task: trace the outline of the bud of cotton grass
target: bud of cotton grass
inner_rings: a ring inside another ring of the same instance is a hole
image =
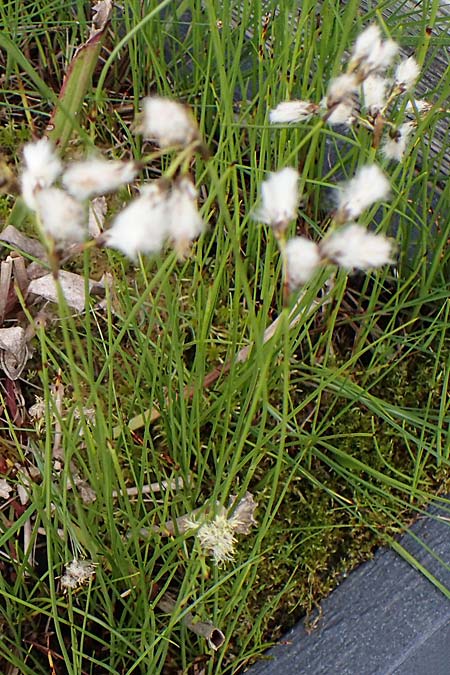
[[[63,175],[62,179],[62,183],[69,193],[79,200],[83,200],[115,191],[121,186],[132,181],[135,177],[137,173],[137,165],[133,162],[122,162],[118,160],[90,159],[90,160],[75,162],[70,165]]]
[[[142,123],[139,130],[147,138],[155,142],[162,148],[166,148],[172,146],[185,146],[199,139],[199,131],[195,120],[189,108],[181,103],[167,98],[156,96],[150,96],[143,99],[143,114]]]
[[[257,525],[254,515],[257,505],[251,493],[247,492],[243,498],[238,501],[236,495],[231,496],[228,508],[216,503],[217,513],[213,518],[208,518],[207,514],[203,514],[199,521],[193,516],[185,517],[183,531],[193,531],[203,553],[210,555],[219,567],[234,559],[235,549],[237,542],[236,534],[243,534],[248,535],[253,527]]]
[[[168,203],[169,212],[170,212],[168,223],[168,233],[173,243],[174,248],[180,258],[183,258],[188,253],[193,241],[203,232],[205,225],[197,206],[197,199],[198,193],[192,181],[188,178],[182,178],[173,186]]]
[[[344,222],[356,219],[362,212],[376,201],[386,199],[390,192],[390,185],[388,180],[381,170],[375,165],[368,165],[359,169],[355,177],[346,183],[341,189],[338,201],[338,209],[335,218],[337,222]]]
[[[296,218],[299,199],[298,184],[299,174],[295,169],[287,167],[271,174],[262,184],[261,191],[261,205],[254,218],[270,226],[279,234],[283,233],[289,223]]]
[[[36,202],[35,198],[37,190],[51,187],[62,171],[62,164],[56,153],[53,145],[47,138],[43,138],[38,141],[26,144],[24,148],[23,153],[25,168],[21,176],[22,196],[27,206],[32,210],[36,210]]]
[[[321,262],[321,255],[319,247],[316,243],[304,237],[293,237],[287,241],[285,249],[287,273],[287,281],[288,285],[291,290],[309,281],[316,271]]]
[[[168,200],[167,191],[158,181],[145,187],[140,196],[135,199],[122,211],[116,216],[110,229],[104,233],[104,237],[106,246],[117,249],[135,262],[139,254],[153,254],[161,252],[167,233],[169,216],[168,211]]]
[[[392,262],[392,241],[386,237],[368,231],[363,227],[357,224],[352,224],[328,236],[321,242],[320,247],[321,254],[332,262],[349,270],[366,270],[379,267]]]
[[[87,230],[87,215],[83,206],[72,197],[62,190],[58,188],[52,187],[40,190],[35,194],[36,209],[39,216],[40,224],[45,234],[56,242],[60,244],[80,242],[86,238]]]
[[[319,106],[309,101],[297,100],[288,101],[282,102],[269,112],[269,121],[274,124],[286,124],[309,120],[312,115],[318,111]]]

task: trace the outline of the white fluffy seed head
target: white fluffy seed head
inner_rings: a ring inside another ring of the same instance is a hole
[[[336,125],[342,125],[351,126],[355,121],[355,105],[352,99],[347,101],[344,101],[334,106],[328,113],[326,119],[327,123],[333,126]]]
[[[412,57],[402,60],[398,65],[395,71],[395,83],[403,92],[412,89],[420,73],[420,68],[418,62]]]
[[[308,101],[298,100],[292,100],[279,103],[276,107],[270,111],[269,116],[270,122],[276,124],[286,124],[299,122],[308,120],[319,108],[316,104]]]
[[[43,189],[37,191],[35,195],[36,207],[42,228],[46,235],[50,237],[60,244],[80,242],[86,238],[87,232],[87,215],[83,206],[72,197],[64,191],[58,188],[51,187]]]
[[[155,142],[162,148],[173,146],[185,146],[199,138],[199,131],[195,120],[189,108],[181,103],[167,98],[156,96],[150,96],[143,99],[143,117],[141,126],[139,130],[147,138]]]
[[[191,180],[187,178],[182,178],[173,186],[169,200],[170,217],[168,223],[168,232],[177,253],[181,259],[188,253],[193,241],[204,231],[204,222],[198,210],[197,203],[197,192],[195,187]]]
[[[355,121],[355,108],[356,96],[359,86],[358,82],[354,74],[345,73],[332,80],[329,85],[326,96],[323,102],[328,111],[326,115],[326,121],[331,125],[340,125],[344,124],[350,126]]]
[[[401,125],[394,136],[388,136],[384,142],[381,149],[383,154],[387,159],[399,162],[404,158],[408,147],[409,139],[415,127],[414,122],[407,122]]]
[[[371,115],[375,115],[383,108],[386,103],[386,91],[388,82],[385,78],[378,75],[373,74],[369,75],[363,82],[363,86],[364,104],[366,108]]]
[[[321,262],[321,255],[318,245],[314,242],[304,237],[294,237],[289,239],[286,245],[287,275],[287,281],[290,288],[293,289],[309,281],[316,271]]]
[[[360,79],[363,79],[370,74],[383,72],[390,66],[398,51],[398,44],[391,40],[382,41],[379,26],[372,24],[360,34],[355,43],[350,61],[349,67],[350,71],[356,71]]]
[[[49,187],[56,179],[60,173],[62,168],[61,162],[55,152],[53,144],[46,137],[39,140],[25,145],[23,151],[24,161],[26,169],[34,176],[37,181],[42,181],[42,187]]]
[[[358,63],[367,58],[375,46],[381,44],[381,37],[380,28],[375,24],[371,24],[359,35],[355,42],[351,58],[351,63]]]
[[[321,242],[320,248],[323,256],[342,267],[349,270],[366,270],[384,265],[393,262],[392,258],[393,250],[392,241],[383,235],[378,235],[368,231],[363,227],[357,224],[352,224],[332,234]]]
[[[338,210],[335,218],[337,222],[344,222],[355,219],[367,208],[377,201],[387,198],[390,192],[390,185],[388,180],[382,171],[375,165],[368,165],[359,169],[355,177],[346,183],[341,189],[338,201]]]
[[[359,84],[354,74],[345,73],[333,79],[332,79],[328,87],[327,94],[327,106],[330,107],[339,102],[344,101],[353,96],[358,90]]]
[[[364,64],[363,70],[367,72],[367,74],[376,72],[380,73],[385,71],[392,63],[398,52],[399,47],[397,43],[391,40],[387,40],[375,46],[368,56]]]
[[[433,104],[423,99],[415,99],[412,101],[408,101],[406,106],[406,110],[410,115],[415,113],[417,111],[418,114],[422,116],[427,114],[433,108]]]
[[[134,162],[122,162],[117,160],[91,159],[90,160],[75,162],[70,165],[63,175],[62,180],[64,186],[68,192],[78,199],[82,200],[97,196],[103,195],[116,190],[122,185],[131,182],[135,177],[137,172],[137,168]]]
[[[167,191],[156,182],[145,187],[139,197],[134,200],[116,216],[111,227],[105,234],[105,242],[107,246],[118,250],[135,262],[139,254],[155,254],[161,252],[168,230],[168,223],[169,219]]]
[[[299,199],[298,184],[299,174],[295,169],[288,167],[271,174],[262,184],[261,191],[261,205],[255,216],[256,219],[270,226],[276,230],[281,231],[285,230],[290,221],[296,218]]]
[[[21,177],[22,189],[22,195],[28,207],[34,210],[36,209],[35,193],[40,189],[51,187],[62,171],[62,164],[56,153],[53,145],[47,138],[43,138],[38,141],[26,144],[23,151],[24,163],[25,167]]]

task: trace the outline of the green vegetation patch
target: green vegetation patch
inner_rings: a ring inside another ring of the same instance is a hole
[[[98,3],[93,21],[90,3],[35,0],[18,12],[17,3],[5,1],[0,8],[1,87],[5,102],[0,112],[1,172],[0,379],[0,671],[27,675],[103,673],[239,673],[302,616],[312,629],[320,619],[319,601],[379,546],[393,544],[408,525],[448,488],[449,264],[449,198],[443,126],[450,86],[444,71],[422,95],[427,73],[446,58],[448,27],[437,2],[422,2],[409,11],[395,11],[394,1],[364,13],[358,3],[273,3],[247,2],[239,9],[218,1]]]

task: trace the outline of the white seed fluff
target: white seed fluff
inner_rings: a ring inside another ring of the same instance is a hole
[[[409,138],[415,128],[415,124],[412,122],[406,122],[400,126],[395,136],[394,137],[388,136],[384,142],[381,149],[384,156],[388,159],[399,162],[404,158],[408,146]]]
[[[327,123],[331,125],[344,125],[351,126],[355,120],[355,108],[354,103],[351,99],[347,101],[344,101],[338,104],[328,113],[327,118]]]
[[[271,174],[262,184],[261,189],[261,205],[254,218],[276,229],[285,229],[289,222],[296,218],[299,199],[298,184],[299,174],[295,169],[288,167]]]
[[[137,168],[134,162],[122,162],[118,160],[90,159],[90,160],[75,162],[70,165],[63,175],[62,180],[63,184],[67,191],[77,199],[82,200],[97,196],[103,195],[116,190],[122,185],[131,182],[135,177],[137,172]]]
[[[351,59],[351,63],[358,63],[367,58],[375,46],[379,46],[381,39],[380,28],[375,24],[371,24],[360,34],[356,40],[352,53]]]
[[[293,289],[309,281],[316,271],[321,262],[321,256],[319,247],[316,243],[304,237],[294,237],[289,239],[286,245],[287,273],[287,280],[290,288]]]
[[[346,183],[341,189],[338,202],[337,220],[342,222],[356,219],[362,212],[376,201],[385,199],[389,195],[390,189],[390,185],[388,180],[381,170],[375,165],[368,165],[360,168],[355,177]]]
[[[156,96],[150,96],[143,99],[143,121],[140,131],[149,139],[157,143],[162,149],[171,146],[185,146],[199,137],[198,127],[194,118],[190,110],[186,106],[179,102],[167,98]]]
[[[283,124],[294,123],[307,120],[318,110],[318,106],[312,102],[300,100],[292,100],[279,103],[276,107],[270,111],[269,116],[270,122],[276,124]]]
[[[420,67],[414,57],[410,57],[405,59],[399,63],[395,71],[395,82],[404,92],[412,89],[420,73]]]
[[[25,168],[21,176],[22,194],[24,201],[30,209],[35,210],[36,207],[35,194],[37,190],[51,187],[62,171],[62,164],[56,153],[53,145],[47,138],[43,138],[38,141],[26,144],[23,151],[24,162]]]
[[[353,96],[353,94],[357,92],[359,86],[356,77],[352,74],[345,73],[333,79],[332,79],[328,87],[326,99],[327,101],[327,106],[330,107],[339,102],[344,101]]]
[[[350,62],[350,70],[356,70],[361,80],[373,73],[385,71],[391,64],[398,51],[398,44],[391,40],[382,41],[379,27],[374,24],[372,24],[361,33],[357,39],[354,46]]]
[[[370,52],[362,65],[362,71],[367,75],[376,72],[383,72],[390,66],[398,51],[398,44],[392,40],[389,40],[376,44]]]
[[[364,104],[366,108],[371,115],[375,115],[383,108],[386,103],[386,89],[388,83],[386,79],[378,75],[369,75],[363,82],[363,86]]]
[[[168,233],[179,256],[182,257],[188,252],[193,240],[197,238],[204,230],[204,223],[197,206],[197,192],[195,187],[191,180],[187,178],[182,178],[173,186],[169,199],[168,206],[170,214],[168,222]]]
[[[392,241],[382,235],[378,235],[368,231],[363,227],[357,224],[352,224],[332,234],[321,242],[320,248],[322,255],[339,265],[349,270],[355,269],[366,270],[384,265],[392,262]]]
[[[62,244],[80,242],[86,238],[87,232],[87,215],[85,210],[81,204],[63,190],[54,187],[38,190],[35,196],[36,206],[42,228],[47,236]]]
[[[134,200],[116,216],[111,227],[105,234],[105,241],[107,246],[118,250],[134,261],[137,259],[138,254],[154,254],[161,251],[167,234],[169,217],[167,192],[158,185],[153,184],[146,187],[140,196]]]

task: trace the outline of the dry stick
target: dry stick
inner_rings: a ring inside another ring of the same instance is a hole
[[[23,549],[24,553],[29,552],[28,554],[27,561],[31,569],[34,567],[34,548],[30,546],[31,542],[32,529],[31,520],[30,516],[25,522],[23,526]],[[28,576],[28,570],[24,573]]]
[[[63,386],[60,373],[58,374],[54,385],[52,385],[52,393],[55,406],[56,414],[54,414],[54,440],[52,450],[52,457],[55,459],[64,459],[64,452],[62,444],[62,426],[61,422],[63,414],[64,384]]]
[[[181,490],[184,486],[184,482],[181,476],[171,481],[164,480],[160,482],[150,483],[152,484],[146,484],[141,487],[131,487],[124,490],[114,490],[111,497],[116,498],[125,494],[129,496],[134,496],[146,494],[152,494],[156,492],[162,492],[168,490]]]
[[[251,343],[240,350],[234,359],[231,359],[210,371],[205,377],[202,385],[204,389],[208,388],[218,380],[222,375],[226,375],[230,370],[234,363],[243,363],[248,359],[255,343]],[[148,423],[151,424],[161,416],[161,411],[156,407],[154,407],[130,419],[127,426],[130,431],[135,431],[143,427]],[[289,329],[297,325],[306,312],[309,307],[299,311],[300,306],[305,294],[303,291],[299,297],[289,314]],[[274,335],[282,318],[282,313],[264,330],[263,341],[265,345]],[[192,384],[185,387],[182,395],[185,400],[191,400],[194,396],[197,386]],[[116,439],[120,436],[124,428],[124,425],[119,425],[113,428],[113,438]],[[313,300],[312,305],[319,306],[319,301]],[[170,400],[166,397],[165,401],[166,405],[170,405]]]
[[[190,612],[183,617],[182,622],[184,626],[196,634],[205,638],[210,648],[216,651],[222,646],[225,640],[225,636],[221,630],[208,621],[201,621]],[[176,607],[176,602],[170,593],[165,593],[161,599],[157,604],[158,608],[164,612],[172,615]]]

